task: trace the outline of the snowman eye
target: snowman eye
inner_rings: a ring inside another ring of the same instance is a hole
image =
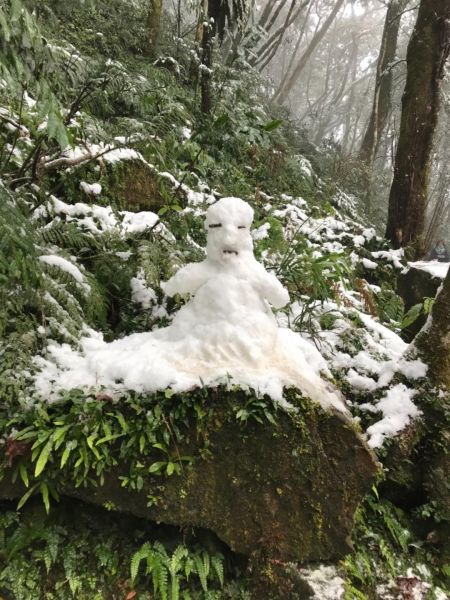
[[[220,223],[216,223],[218,224],[211,224],[210,223],[209,228],[218,228],[222,227],[222,224]]]
[[[246,229],[246,226],[242,225],[237,227],[239,228],[237,229]]]

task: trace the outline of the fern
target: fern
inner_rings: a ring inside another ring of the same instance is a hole
[[[48,226],[39,228],[37,232],[37,241],[42,244],[59,246],[60,248],[71,249],[77,251],[84,250],[98,250],[100,246],[99,240],[92,235],[92,233],[81,230],[73,223],[68,223],[64,221],[54,221]]]
[[[219,581],[221,587],[223,587],[224,583],[224,573],[223,560],[224,560],[222,555],[214,555],[212,556],[211,557],[211,563]]]
[[[204,594],[211,592],[208,585],[209,579],[217,579],[222,588],[224,582],[223,567],[223,557],[218,554],[211,557],[207,552],[203,551],[190,552],[186,546],[182,545],[178,546],[170,556],[162,544],[158,542],[151,545],[147,542],[133,555],[130,566],[131,580],[135,581],[142,561],[146,559],[146,575],[150,575],[154,594],[162,600],[177,600],[181,597],[185,599],[189,598],[189,592],[182,588],[184,582],[188,580],[193,573],[198,577]],[[211,574],[211,564],[214,570]],[[211,598],[215,596],[209,594]]]
[[[209,571],[209,556],[205,551],[204,553],[195,555],[194,558],[195,571],[199,578],[203,591],[207,592],[208,586],[207,582]]]

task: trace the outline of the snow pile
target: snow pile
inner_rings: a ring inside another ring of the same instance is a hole
[[[207,258],[202,262],[189,264],[176,273],[163,287],[167,295],[191,293],[191,299],[177,314],[170,326],[153,332],[132,335],[108,344],[97,333],[81,339],[82,355],[67,345],[49,344],[50,359],[37,359],[42,369],[35,382],[42,396],[52,397],[58,390],[76,387],[102,385],[111,390],[129,389],[144,392],[151,392],[171,387],[175,391],[185,391],[200,385],[213,385],[227,380],[269,394],[273,399],[283,403],[283,387],[296,387],[325,408],[346,409],[337,391],[321,378],[320,370],[327,372],[326,362],[312,343],[290,330],[279,328],[268,303],[279,309],[289,301],[289,295],[274,275],[268,273],[253,255],[250,229],[254,212],[248,204],[237,198],[224,198],[209,208],[206,219],[207,237]],[[138,278],[133,284],[134,298],[146,302],[151,298],[143,298],[143,288]]]

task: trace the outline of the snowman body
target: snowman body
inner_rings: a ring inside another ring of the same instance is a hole
[[[203,369],[222,367],[225,371],[245,368],[264,368],[276,345],[278,330],[269,302],[278,308],[289,302],[289,295],[275,276],[271,275],[254,259],[250,229],[254,213],[248,204],[237,198],[225,198],[209,208],[205,224],[208,232],[207,257],[203,262],[190,264],[178,271],[163,287],[167,295],[190,293],[192,299],[177,313],[170,327],[155,333],[158,338],[167,340],[178,346],[176,354],[183,354],[182,361],[173,352],[170,360],[182,363],[186,369],[195,364],[196,368]]]

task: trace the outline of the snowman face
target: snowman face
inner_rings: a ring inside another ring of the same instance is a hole
[[[247,256],[253,252],[253,245],[250,230],[253,219],[253,209],[245,202],[237,198],[223,198],[208,209],[205,225],[207,232],[207,252],[208,258],[222,264],[228,264],[237,259]]]

